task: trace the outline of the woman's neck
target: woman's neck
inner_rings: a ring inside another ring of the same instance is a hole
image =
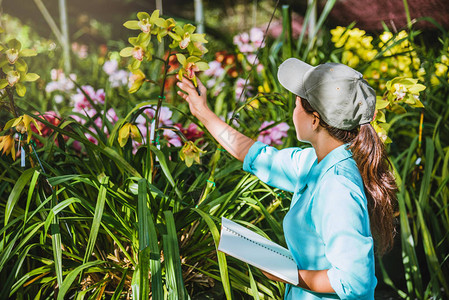
[[[317,134],[316,137],[315,141],[311,142],[311,143],[315,150],[317,157],[318,164],[327,154],[328,154],[333,150],[344,144],[343,142],[331,136],[326,132],[324,130]]]

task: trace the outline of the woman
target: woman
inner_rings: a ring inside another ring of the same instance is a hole
[[[377,252],[382,253],[392,246],[394,232],[393,215],[396,187],[384,147],[370,123],[374,117],[376,96],[374,91],[362,77],[360,73],[342,64],[328,63],[314,67],[292,57],[282,63],[278,71],[279,82],[288,90],[296,95],[296,107],[293,113],[293,123],[299,140],[310,143],[312,147],[304,149],[290,148],[281,150],[256,142],[233,129],[219,118],[208,108],[205,96],[199,96],[192,83],[185,78],[177,84],[183,91],[177,93],[188,102],[192,114],[198,118],[225,149],[244,163],[243,168],[259,177],[263,181],[270,185],[293,193],[292,203],[283,223],[284,232],[287,244],[297,264],[300,282],[298,286],[287,285],[284,299],[374,299],[374,291],[377,281],[374,272],[374,237]],[[201,95],[207,94],[204,86],[200,83]],[[264,274],[271,280],[280,280],[270,274]]]

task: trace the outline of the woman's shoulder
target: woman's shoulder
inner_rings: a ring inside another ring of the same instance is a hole
[[[319,188],[319,193],[321,194],[325,193],[332,196],[332,198],[338,197],[342,197],[346,198],[350,196],[357,199],[362,203],[366,203],[366,196],[365,196],[363,180],[361,176],[358,168],[353,158],[350,157],[335,164],[322,178]]]
[[[363,180],[361,176],[360,172],[355,161],[351,156],[346,159],[339,162],[332,168],[331,173],[329,177],[337,180],[344,181],[348,181],[363,189]]]

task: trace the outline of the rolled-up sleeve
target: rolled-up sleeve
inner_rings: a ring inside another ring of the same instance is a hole
[[[310,164],[307,164],[303,153],[311,152],[306,149],[296,148],[288,148],[280,150],[257,141],[250,149],[244,160],[243,167],[244,170],[255,175],[261,180],[271,186],[287,191],[294,192],[295,187],[300,179],[302,173],[307,173],[306,169],[310,169]]]
[[[364,197],[359,187],[344,177],[335,175],[328,177],[322,184],[323,188],[319,188],[317,197],[318,201],[313,204],[313,214],[317,231],[321,236],[325,245],[325,255],[332,266],[328,271],[328,276],[332,287],[341,299],[373,299],[374,291],[377,281],[374,271],[373,240],[370,233],[369,224],[369,218]]]

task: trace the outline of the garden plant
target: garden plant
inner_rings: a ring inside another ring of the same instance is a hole
[[[398,183],[397,232],[395,245],[391,253],[377,259],[378,291],[406,299],[443,299],[449,297],[448,233],[449,229],[449,39],[447,31],[435,23],[440,38],[429,47],[421,32],[411,26],[397,31],[386,27],[379,35],[371,35],[353,25],[326,29],[325,20],[335,1],[328,1],[314,31],[293,41],[289,10],[285,6],[281,11],[283,34],[276,38],[269,37],[263,27],[238,33],[233,37],[234,48],[208,50],[211,41],[207,35],[197,33],[195,25],[159,15],[159,11],[136,13],[136,19],[124,22],[132,37],[118,49],[86,50],[81,44],[74,47],[74,63],[71,73],[64,73],[57,64],[58,51],[34,50],[6,27],[0,31],[0,278],[0,299],[210,299],[282,299],[285,284],[268,280],[259,270],[217,251],[221,216],[232,219],[284,246],[282,220],[289,206],[291,194],[270,187],[242,170],[241,163],[233,159],[188,113],[187,103],[176,97],[175,75],[201,80],[208,88],[209,103],[214,112],[240,131],[262,142],[276,146],[298,146],[289,116],[295,107],[292,96],[282,89],[276,79],[277,66],[287,57],[298,57],[313,65],[329,61],[345,63],[361,72],[377,92],[377,111],[373,124],[386,145]]]

